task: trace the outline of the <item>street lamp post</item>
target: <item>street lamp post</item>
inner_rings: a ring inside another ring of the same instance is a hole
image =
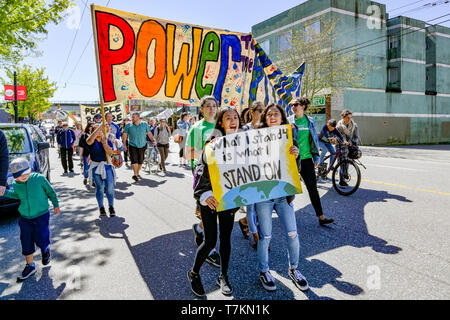
[[[14,72],[14,104],[13,102],[14,107],[14,111],[15,117],[14,115],[15,123],[18,123],[18,113],[17,96],[17,74],[15,70]]]

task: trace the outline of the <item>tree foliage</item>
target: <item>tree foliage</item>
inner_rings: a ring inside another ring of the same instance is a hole
[[[284,73],[289,74],[296,70],[305,61],[306,66],[302,81],[301,96],[311,99],[319,94],[332,94],[337,92],[346,87],[360,87],[363,83],[365,78],[374,67],[366,64],[356,56],[355,51],[342,53],[338,48],[334,48],[337,37],[336,31],[337,20],[329,20],[327,21],[322,21],[320,27],[320,32],[316,32],[315,28],[309,27],[292,30],[287,36],[290,45],[284,50],[279,52],[277,64]]]
[[[12,64],[16,63],[27,54],[31,52],[37,52],[37,41],[47,34],[47,27],[49,23],[58,23],[64,18],[66,9],[71,5],[72,0],[53,0],[52,2],[43,0],[0,0],[0,64]]]
[[[26,85],[26,101],[18,101],[18,105],[19,117],[28,117],[33,120],[37,119],[37,115],[50,109],[51,105],[49,99],[53,97],[53,95],[56,90],[56,83],[49,80],[45,75],[45,68],[38,68],[34,69],[30,66],[26,65],[22,67],[16,67],[6,70],[7,79],[1,79],[2,83],[7,84],[14,84],[14,69],[17,73],[17,85]],[[8,112],[14,115],[14,108],[10,107]]]

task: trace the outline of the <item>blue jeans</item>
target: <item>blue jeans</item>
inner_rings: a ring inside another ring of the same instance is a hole
[[[93,176],[96,187],[96,197],[98,204],[99,208],[104,207],[104,197],[105,185],[106,187],[106,195],[108,200],[109,206],[114,206],[114,179],[113,170],[110,165],[106,165],[106,180],[102,180],[101,175],[93,173]]]
[[[272,211],[275,210],[282,224],[288,245],[288,255],[290,267],[293,269],[297,268],[299,259],[299,241],[297,231],[297,227],[293,205],[288,203],[286,197],[266,201],[255,204],[256,214],[258,219],[261,237],[258,243],[257,249],[258,255],[258,264],[261,272],[265,272],[269,271],[269,254],[268,250],[272,234]]]
[[[321,152],[320,156],[319,165],[322,165],[324,161],[327,151],[330,152],[331,156],[335,154],[335,150],[332,144],[328,142],[328,143],[319,140],[319,145],[321,149]],[[333,158],[334,157],[330,157],[330,164]]]
[[[89,175],[88,173],[90,166],[87,160],[88,158],[87,156],[83,156],[83,172],[84,178],[86,178],[87,179]]]
[[[148,158],[152,160],[152,162],[156,163],[157,161],[158,150],[156,146],[155,145],[154,147],[152,143],[147,143],[147,146]]]
[[[246,206],[246,217],[248,225],[249,231],[251,234],[256,233],[258,233],[257,222],[256,224],[255,205],[253,204]]]

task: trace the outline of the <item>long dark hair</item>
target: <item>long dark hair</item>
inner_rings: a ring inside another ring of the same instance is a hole
[[[230,111],[234,111],[237,115],[239,120],[239,125],[238,130],[241,130],[242,126],[241,119],[238,111],[234,108],[228,107],[223,107],[225,108],[221,108],[216,117],[216,123],[214,128],[211,134],[207,139],[205,144],[208,143],[215,138],[221,137],[225,135],[226,135],[225,131],[222,124],[223,124],[223,118],[226,112]]]
[[[263,128],[268,127],[267,123],[267,119],[266,119],[268,111],[270,108],[275,107],[280,111],[282,119],[282,121],[280,125],[288,124],[289,123],[287,119],[287,117],[285,111],[282,107],[277,104],[273,103],[271,103],[265,108],[261,116],[261,124],[262,122],[261,128]]]
[[[251,121],[251,119],[250,108],[247,107],[243,109],[240,115],[240,117],[241,121],[245,124]]]
[[[85,132],[83,133],[90,134],[89,130],[93,125],[93,123],[92,122],[88,122],[84,131]]]

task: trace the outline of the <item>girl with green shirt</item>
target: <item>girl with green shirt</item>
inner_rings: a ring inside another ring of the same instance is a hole
[[[334,222],[334,219],[329,219],[324,216],[319,194],[317,188],[317,183],[316,179],[315,168],[318,164],[319,160],[319,145],[315,125],[313,118],[307,116],[305,113],[310,103],[308,99],[304,98],[296,98],[291,101],[292,110],[294,111],[294,115],[289,118],[289,122],[293,123],[297,126],[298,130],[297,142],[299,147],[299,152],[301,161],[300,172],[303,181],[307,188],[311,203],[319,220],[319,225],[325,225]]]

